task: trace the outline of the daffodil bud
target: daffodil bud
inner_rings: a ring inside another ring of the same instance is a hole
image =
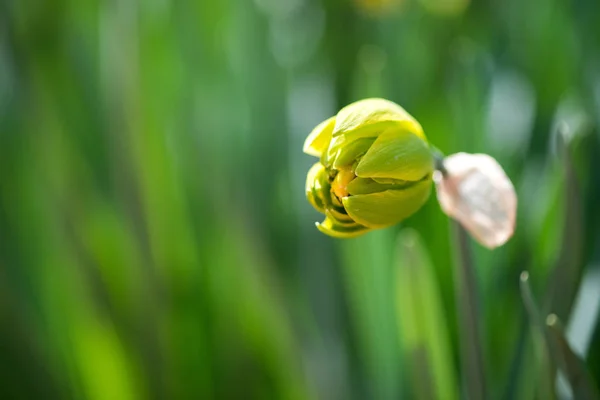
[[[444,172],[437,173],[435,178],[437,189],[437,196],[442,210],[449,216],[460,222],[467,231],[481,244],[491,249],[501,246],[513,235],[515,229],[517,206],[517,197],[512,183],[502,168],[495,159],[485,154],[479,154],[457,153],[446,157],[443,161]]]
[[[357,236],[370,230],[391,226],[410,216],[422,206],[430,195],[434,163],[432,154],[420,124],[399,105],[383,99],[367,99],[350,104],[339,111],[337,115],[319,124],[310,134],[304,143],[304,152],[321,159],[309,171],[306,184],[307,199],[317,210],[325,215],[324,221],[317,224],[318,229],[331,236],[343,238]]]

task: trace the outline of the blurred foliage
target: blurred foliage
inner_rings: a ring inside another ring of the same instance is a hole
[[[448,223],[433,195],[422,210],[402,224],[415,229],[399,234],[400,226],[347,241],[329,239],[313,227],[318,216],[304,198],[304,178],[312,160],[300,151],[311,128],[353,100],[378,95],[399,103],[420,121],[430,141],[447,154],[459,151],[488,153],[502,163],[520,195],[517,233],[505,247],[491,252],[473,244],[478,287],[481,331],[489,398],[543,398],[536,384],[544,380],[519,291],[519,273],[528,269],[545,315],[553,311],[570,329],[574,300],[587,271],[600,269],[600,3],[596,0],[479,1],[457,0],[240,0],[179,2],[110,0],[5,0],[0,3],[0,399],[55,398],[120,399],[164,398],[374,399],[462,397],[458,342],[463,332],[455,311],[452,250]],[[583,354],[592,377],[600,381],[600,331],[596,325],[600,280],[592,280],[586,323],[573,329],[587,340]],[[559,138],[567,138],[568,158],[562,152]]]

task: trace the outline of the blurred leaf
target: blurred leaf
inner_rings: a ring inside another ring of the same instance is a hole
[[[552,399],[556,397],[553,388],[556,377],[556,367],[553,361],[549,357],[546,339],[546,330],[544,322],[532,293],[529,282],[529,273],[525,271],[520,274],[520,288],[522,299],[529,317],[530,323],[532,327],[532,339],[536,357],[535,364],[536,387],[539,397],[545,399]],[[524,385],[528,385],[525,381]]]
[[[448,323],[442,307],[441,298],[433,270],[426,251],[417,232],[407,228],[398,233],[395,264],[396,268],[396,306],[399,325],[401,342],[408,365],[411,365],[409,376],[417,399],[458,399],[457,381],[455,376],[448,333]]]
[[[136,384],[136,377],[124,348],[111,326],[102,324],[95,318],[81,315],[79,326],[75,325],[75,331],[69,333],[73,336],[78,365],[81,371],[88,399],[96,400],[111,399],[141,399],[145,397]]]
[[[495,156],[518,185],[520,214],[512,243],[493,253],[475,248],[473,254],[482,283],[478,319],[485,322],[483,341],[490,398],[506,387],[511,354],[524,353],[522,367],[510,370],[524,383],[510,393],[530,399],[539,366],[530,354],[540,345],[518,336],[520,300],[514,277],[525,264],[539,283],[546,283],[548,271],[556,270],[548,307],[565,321],[584,265],[597,265],[600,218],[600,158],[598,138],[600,2],[551,0],[472,2],[468,0],[230,0],[219,2],[35,1],[0,1],[0,299],[0,396],[4,398],[256,398],[397,399],[403,394],[446,398],[440,388],[460,397],[455,369],[460,339],[469,342],[469,330],[457,323],[448,224],[433,195],[404,225],[418,229],[430,254],[415,255],[424,271],[397,265],[412,253],[395,247],[396,227],[348,241],[330,241],[317,231],[302,186],[310,158],[301,153],[302,142],[314,125],[355,100],[378,95],[397,102],[418,119],[431,143],[446,152],[479,151]],[[554,151],[552,128],[564,119],[575,132],[595,132],[570,147],[571,163]],[[365,194],[389,183],[377,181],[359,187]],[[586,363],[599,366],[600,352],[590,351]],[[419,279],[398,279],[398,272]]]
[[[548,390],[554,384],[556,377],[556,367],[564,372],[569,382],[574,395],[576,399],[600,399],[596,385],[587,370],[584,363],[572,350],[565,336],[564,331],[560,322],[555,314],[550,314],[544,321],[534,300],[529,285],[529,276],[527,272],[523,272],[520,278],[522,297],[534,328],[534,342],[538,351],[538,367],[542,370],[540,382],[540,398],[554,398],[553,392]]]
[[[546,319],[549,341],[549,347],[560,368],[565,374],[570,384],[575,398],[585,400],[600,399],[600,395],[593,379],[589,373],[584,363],[572,350],[564,334],[564,330],[558,318],[555,314],[550,314]]]
[[[478,289],[476,272],[470,239],[466,231],[458,221],[451,221],[455,249],[454,278],[455,293],[458,319],[461,332],[459,343],[462,383],[467,396],[472,399],[482,399],[488,396],[488,385],[486,377],[481,334],[480,312],[479,308],[480,298]]]
[[[341,245],[344,263],[344,272],[353,325],[356,330],[360,368],[367,378],[367,397],[382,399],[394,399],[399,398],[401,362],[395,322],[393,275],[391,253],[393,243],[392,232],[389,228],[372,232],[360,238],[345,240]]]
[[[548,312],[552,311],[562,318],[568,318],[576,292],[576,288],[580,280],[583,266],[582,260],[583,242],[583,222],[581,185],[577,176],[572,158],[572,147],[569,140],[572,134],[569,127],[561,123],[557,128],[557,147],[565,175],[563,184],[564,208],[564,214],[560,250],[554,264],[543,305],[543,311]]]

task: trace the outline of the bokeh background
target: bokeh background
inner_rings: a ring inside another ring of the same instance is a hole
[[[4,399],[335,399],[464,398],[458,346],[464,330],[457,318],[454,283],[456,265],[449,222],[432,196],[423,209],[400,226],[344,241],[323,236],[313,225],[321,217],[304,199],[304,177],[313,160],[300,151],[309,130],[351,101],[378,95],[400,103],[421,122],[430,141],[446,154],[462,151],[488,153],[499,161],[513,181],[519,196],[518,227],[511,242],[492,252],[471,242],[476,270],[479,316],[488,398],[513,399],[545,398],[536,349],[519,290],[519,273],[529,270],[535,298],[564,321],[572,346],[587,362],[592,375],[600,378],[600,333],[596,325],[600,293],[600,8],[598,0],[200,0],[179,2],[164,0],[3,0],[0,4],[0,397]]]

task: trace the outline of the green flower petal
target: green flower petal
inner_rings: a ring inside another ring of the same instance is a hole
[[[329,217],[326,217],[322,223],[316,223],[316,227],[322,232],[330,236],[337,238],[350,238],[358,236],[366,233],[369,229],[356,223],[351,225],[343,225],[335,221]]]
[[[406,125],[406,123],[394,121],[385,121],[365,126],[332,138],[326,153],[328,160],[334,160],[338,157],[338,153],[343,149],[351,145],[359,140],[369,138],[374,139],[378,137],[382,132],[392,128],[409,130],[411,127]]]
[[[359,101],[351,104],[345,107],[337,114],[334,128],[332,134],[332,139],[325,157],[331,160],[335,158],[340,149],[351,144],[355,141],[364,138],[375,138],[384,131],[391,128],[395,128],[399,130],[405,130],[413,133],[424,140],[426,139],[420,124],[401,107],[395,103],[382,99],[374,98]]]
[[[356,222],[369,228],[381,228],[393,225],[408,217],[418,210],[427,200],[431,191],[431,179],[427,178],[413,185],[401,190],[388,190],[383,192],[345,197],[342,200],[347,213]]]
[[[315,163],[308,172],[306,183],[306,196],[309,201],[317,211],[324,213],[327,202],[327,197],[329,192],[329,188],[324,186],[324,182],[327,183],[326,171],[323,165],[319,163]]]
[[[363,138],[356,140],[350,144],[346,146],[341,147],[335,156],[333,163],[333,168],[338,169],[353,164],[359,156],[361,156],[365,154],[373,143],[374,143],[377,138],[373,137],[371,138]]]
[[[386,191],[387,190],[399,190],[407,188],[407,187],[415,184],[415,182],[397,180],[393,180],[389,183],[378,182],[374,179],[357,177],[348,184],[346,188],[349,194],[354,195],[367,194]]]
[[[335,125],[336,116],[334,116],[317,125],[309,135],[305,141],[303,149],[304,153],[317,157],[321,157],[321,155],[329,146],[332,136],[332,132]]]
[[[344,212],[341,212],[333,208],[329,208],[325,211],[325,215],[330,218],[334,221],[342,225],[346,226],[356,224],[356,222],[348,215]]]
[[[377,98],[372,98],[355,102],[341,109],[336,117],[336,121],[333,133],[333,137],[340,136],[359,129],[363,129],[369,126],[395,122],[401,122],[411,126],[416,134],[425,139],[422,129],[418,122],[400,106],[388,100]]]
[[[421,126],[399,105],[383,99],[367,99],[351,104],[344,108],[335,116],[321,123],[311,132],[304,145],[304,152],[320,158],[320,162],[314,165],[307,176],[306,191],[310,203],[320,212],[325,214],[325,220],[317,225],[318,229],[331,236],[345,238],[357,236],[374,228],[381,228],[395,224],[417,211],[427,199],[431,190],[431,176],[433,169],[433,160]]]
[[[426,142],[418,136],[406,130],[389,129],[380,135],[362,158],[355,170],[355,174],[360,177],[371,178],[388,178],[411,181],[418,181],[433,171],[434,161],[430,150]]]

